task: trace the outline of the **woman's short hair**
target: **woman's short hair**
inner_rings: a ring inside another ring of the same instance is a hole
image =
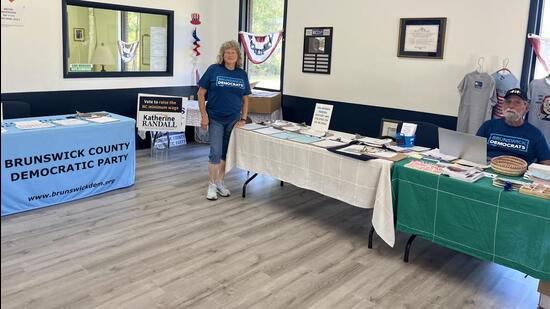
[[[224,42],[221,46],[219,52],[217,56],[217,63],[223,65],[224,63],[224,52],[229,49],[232,49],[236,51],[238,55],[236,66],[237,67],[241,69],[243,65],[243,61],[241,53],[240,46],[238,42],[234,40],[230,41]]]

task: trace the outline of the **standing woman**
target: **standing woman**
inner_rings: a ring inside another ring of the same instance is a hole
[[[251,92],[247,74],[242,68],[243,58],[242,60],[239,43],[233,40],[222,44],[217,57],[217,63],[210,66],[202,77],[199,82],[198,98],[201,115],[201,127],[209,130],[210,149],[208,170],[209,178],[209,184],[206,199],[213,200],[218,199],[218,194],[223,197],[229,196],[230,192],[225,186],[223,181],[225,174],[225,162],[230,135],[234,126],[240,127],[245,124],[248,114],[248,96]],[[208,95],[208,105],[204,104]]]

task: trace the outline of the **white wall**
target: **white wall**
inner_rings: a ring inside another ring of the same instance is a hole
[[[419,111],[453,116],[457,115],[459,99],[456,87],[465,74],[474,70],[478,57],[485,57],[485,70],[491,73],[500,68],[504,59],[509,58],[509,67],[519,79],[521,71],[529,5],[529,0],[420,0],[416,1],[404,0],[350,0],[344,1],[322,0],[289,0],[287,16],[284,93],[289,95]],[[447,27],[443,60],[429,59],[397,58],[399,19],[407,17],[447,17]],[[301,73],[304,27],[334,26],[331,71],[330,75]]]
[[[201,41],[201,62],[206,68],[210,64],[214,63],[220,47],[223,42],[230,40],[238,40],[239,0],[208,0],[210,1],[199,0],[200,4],[201,18],[202,23],[198,28],[200,39],[207,38],[207,40]]]
[[[61,0],[27,0],[23,27],[1,27],[1,93],[17,92],[127,88],[176,86],[192,86],[191,71],[192,40],[191,33],[193,27],[190,23],[190,15],[194,12],[200,13],[203,24],[198,27],[202,45],[201,66],[203,71],[215,58],[218,46],[223,40],[236,38],[238,30],[238,0],[105,0],[97,2],[171,10],[175,11],[174,62],[174,77],[91,78],[63,79]],[[214,45],[216,51],[211,50]]]

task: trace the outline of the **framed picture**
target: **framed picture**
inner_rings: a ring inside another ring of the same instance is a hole
[[[303,52],[302,73],[330,74],[331,68],[331,56],[333,33],[333,27],[304,27],[304,39]]]
[[[389,119],[381,119],[379,137],[390,137],[395,139],[398,132],[399,127],[402,123],[401,121]]]
[[[84,30],[86,29],[82,28],[74,28],[73,31],[73,37],[74,41],[85,41]]]
[[[398,49],[397,57],[406,57],[427,58],[442,59],[443,57],[446,23],[447,18],[401,18],[400,23]]]

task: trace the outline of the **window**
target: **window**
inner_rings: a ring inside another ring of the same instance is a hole
[[[529,18],[528,20],[526,38],[528,33],[533,33],[545,38],[550,38],[550,0],[530,0]],[[524,51],[524,57],[521,78],[521,88],[527,89],[530,81],[534,79],[538,79],[542,78],[547,74],[542,66],[536,59],[533,49],[529,41],[526,40]]]
[[[550,1],[546,0],[548,1],[544,1],[541,14],[541,25],[539,33],[540,36],[546,38],[550,39]],[[538,79],[542,78],[547,75],[547,73],[542,66],[537,60],[536,62],[534,75],[534,79]]]
[[[245,20],[246,24],[242,26],[245,31],[257,34],[266,34],[278,31],[283,29],[283,24],[285,5],[285,0],[249,0],[242,1],[246,9],[245,16],[249,16]],[[283,55],[282,50],[283,42],[280,42],[276,49],[269,59],[261,64],[254,64],[247,60],[246,67],[249,77],[250,83],[258,82],[256,88],[261,88],[280,91],[281,89]]]
[[[122,12],[122,23],[122,41],[128,43],[135,42],[139,40],[141,36],[140,29],[140,13],[136,12]],[[139,52],[141,49],[136,49],[136,54],[131,61],[126,62],[122,62],[123,67],[123,71],[140,71],[140,61],[141,56]]]

